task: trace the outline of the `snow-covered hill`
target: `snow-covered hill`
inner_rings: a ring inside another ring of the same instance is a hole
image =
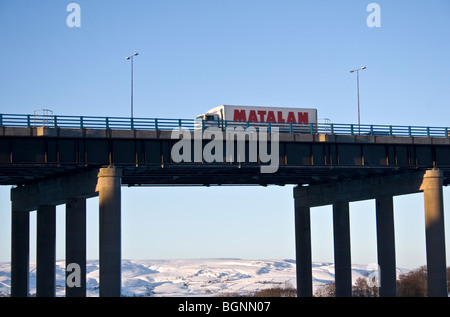
[[[276,286],[296,286],[295,267],[295,260],[255,260],[233,259],[187,259],[183,260],[122,260],[122,296],[216,296],[230,294],[248,294],[259,290]],[[321,286],[334,281],[334,265],[330,263],[313,263],[313,282],[314,290]],[[99,264],[97,260],[90,260],[87,264],[87,296],[98,296],[99,276]],[[0,263],[0,294],[10,294],[10,263]],[[57,296],[64,296],[65,262],[59,260],[56,264],[56,280]],[[352,270],[353,281],[360,277],[367,276],[371,271],[372,267],[367,265],[353,265]],[[35,263],[30,263],[30,293],[35,294],[36,284]]]

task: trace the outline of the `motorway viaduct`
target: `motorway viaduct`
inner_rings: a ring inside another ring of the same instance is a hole
[[[349,202],[371,199],[376,199],[377,255],[380,268],[380,296],[397,296],[393,207],[393,196],[420,192],[424,193],[426,245],[429,296],[447,296],[443,195],[442,187],[450,184],[450,137],[413,137],[313,134],[279,134],[279,169],[274,173],[261,173],[261,160],[250,162],[247,156],[239,162],[236,155],[233,162],[174,162],[170,151],[178,139],[172,139],[170,131],[12,127],[0,127],[0,185],[14,185],[11,192],[12,227],[11,246],[11,296],[29,296],[29,212],[37,210],[37,296],[55,296],[55,210],[57,205],[66,204],[66,263],[77,263],[81,268],[81,283],[79,287],[66,287],[66,296],[86,297],[86,199],[99,196],[100,296],[121,296],[121,186],[242,185],[294,185],[297,292],[299,296],[312,297],[312,277],[310,209],[317,206],[333,205],[333,219],[336,296],[352,296],[349,211]],[[204,149],[209,140],[203,140],[200,144]],[[248,154],[250,144],[246,142],[245,149]]]

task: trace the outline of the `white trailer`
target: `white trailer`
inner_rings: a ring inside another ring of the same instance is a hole
[[[235,126],[278,127],[280,131],[303,132],[309,132],[317,128],[317,109],[307,108],[275,107],[243,106],[227,105],[221,105],[210,110],[196,117],[195,129],[203,129],[214,126],[224,129],[227,127]]]

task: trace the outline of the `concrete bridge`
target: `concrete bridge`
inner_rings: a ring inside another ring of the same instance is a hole
[[[52,127],[16,127],[0,126],[0,185],[16,185],[11,191],[12,215],[11,296],[28,296],[29,252],[29,212],[37,210],[37,296],[55,296],[55,205],[66,204],[66,263],[80,264],[82,278],[81,287],[66,287],[66,296],[86,296],[86,199],[99,195],[100,296],[120,296],[121,270],[121,186],[236,185],[298,185],[294,188],[297,271],[297,291],[299,296],[312,296],[310,207],[333,205],[336,287],[336,296],[351,296],[351,280],[349,202],[376,198],[378,261],[382,270],[380,296],[396,296],[395,251],[393,211],[393,196],[424,191],[428,280],[429,296],[447,296],[445,245],[442,187],[450,183],[450,138],[429,136],[359,135],[284,133],[278,135],[279,167],[275,173],[261,173],[260,168],[264,163],[260,160],[253,162],[235,156],[233,162],[228,161],[207,163],[203,160],[177,163],[172,160],[171,151],[177,140],[173,139],[170,131],[157,130],[68,128]],[[246,140],[245,150],[248,154],[250,144]],[[208,142],[203,141],[199,144],[204,148]]]

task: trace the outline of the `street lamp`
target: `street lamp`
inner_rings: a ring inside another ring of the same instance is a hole
[[[360,109],[359,92],[359,70],[362,70],[367,68],[364,66],[358,69],[352,70],[351,69],[350,73],[356,72],[357,74],[357,91],[358,109],[358,129],[360,135]]]
[[[130,60],[131,58],[131,118],[133,118],[133,57],[138,55],[138,53],[134,53],[133,55],[126,57],[126,60]]]

